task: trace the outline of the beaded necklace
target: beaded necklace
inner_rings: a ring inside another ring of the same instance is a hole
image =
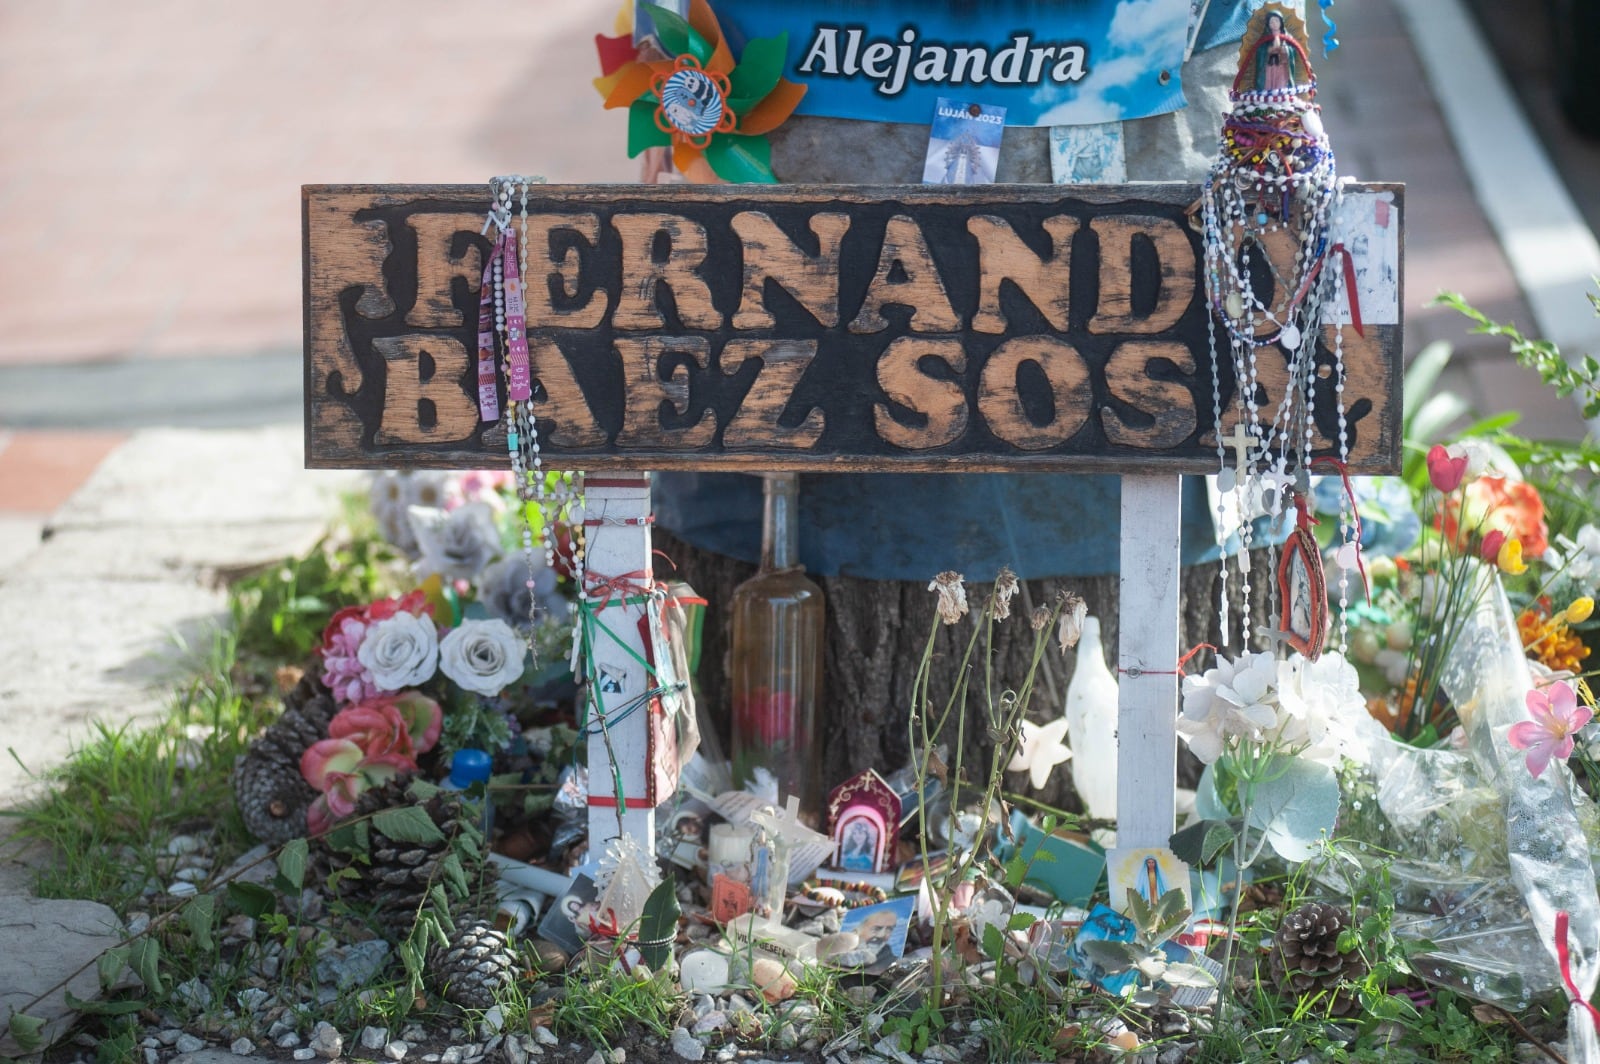
[[[542,462],[526,332],[526,303],[524,295],[528,250],[528,201],[530,185],[544,183],[544,178],[510,175],[491,179],[491,208],[483,231],[495,227],[497,234],[486,273],[492,277],[494,326],[503,355],[502,376],[506,384],[506,435],[508,455],[522,515],[521,538],[530,595],[529,648],[535,654],[537,601],[532,593],[538,569],[534,543],[536,524],[546,566],[559,573],[564,568],[582,588],[585,541],[580,513],[583,505],[583,475],[579,473],[546,473]],[[484,406],[482,376],[483,338],[480,333],[480,412],[490,421]]]
[[[1280,576],[1273,590],[1280,626],[1254,630],[1272,640],[1288,642],[1314,658],[1320,651],[1327,602],[1313,603],[1310,617],[1290,623],[1285,587],[1321,589],[1322,572],[1306,505],[1315,432],[1320,350],[1332,357],[1320,369],[1333,383],[1339,468],[1348,456],[1342,333],[1334,323],[1331,353],[1320,344],[1322,329],[1334,316],[1323,312],[1345,296],[1341,270],[1327,266],[1342,251],[1332,239],[1332,225],[1341,197],[1334,154],[1322,124],[1311,63],[1294,31],[1304,32],[1297,19],[1281,5],[1268,5],[1253,17],[1230,95],[1233,106],[1222,127],[1218,155],[1205,180],[1200,204],[1211,353],[1213,410],[1218,461],[1219,519],[1229,512],[1222,495],[1233,495],[1242,597],[1238,629],[1247,646],[1251,635],[1249,550],[1253,543],[1251,514],[1258,508],[1278,521],[1295,514],[1296,524],[1282,558],[1272,557]],[[1287,376],[1281,396],[1263,395],[1261,359],[1283,357]],[[1222,432],[1224,359],[1232,369],[1235,425],[1231,439]],[[1229,560],[1223,553],[1220,615],[1223,645],[1230,643]],[[1349,546],[1354,525],[1341,499],[1340,537]],[[1341,605],[1348,600],[1348,572],[1339,581]]]

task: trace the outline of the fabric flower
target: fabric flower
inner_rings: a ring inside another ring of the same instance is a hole
[[[381,695],[368,701],[347,707],[334,716],[328,728],[330,738],[355,742],[366,758],[396,755],[414,761],[416,756],[431,749],[437,741],[442,727],[442,710],[437,702],[415,690],[399,695]]]
[[[469,471],[449,477],[445,484],[445,491],[442,509],[453,511],[466,504],[482,503],[497,513],[506,509],[506,500],[501,494],[501,489],[509,489],[514,483],[512,475],[509,471]]]
[[[499,619],[465,621],[447,634],[439,645],[439,667],[449,679],[464,689],[489,697],[496,695],[523,674],[526,644],[511,627]]]
[[[1325,651],[1314,663],[1298,653],[1277,663],[1277,691],[1282,712],[1279,737],[1290,744],[1305,746],[1299,756],[1335,764],[1344,757],[1364,763],[1371,742],[1380,735],[1372,730],[1377,724],[1367,712],[1356,668],[1336,651]]]
[[[363,607],[349,607],[336,613],[325,630],[321,649],[324,667],[322,680],[337,701],[353,703],[367,700],[380,693],[366,667],[359,661],[358,652],[368,628]]]
[[[423,575],[437,573],[448,580],[471,580],[500,553],[500,540],[491,509],[484,503],[467,503],[451,511],[435,508],[412,507],[407,513],[421,554],[415,568]]]
[[[1277,727],[1279,720],[1276,685],[1277,663],[1271,653],[1246,653],[1237,659],[1219,658],[1217,665],[1200,676],[1186,676],[1183,682],[1183,709],[1176,727],[1197,758],[1208,765],[1219,758],[1230,739],[1254,740]]]
[[[1067,719],[1063,716],[1043,724],[1024,721],[1020,724],[1021,743],[1006,767],[1008,771],[1028,771],[1032,787],[1037,790],[1045,786],[1055,766],[1072,757],[1072,752],[1064,743],[1068,728]]]
[[[436,471],[416,471],[400,473],[390,471],[375,474],[369,488],[370,507],[385,540],[410,558],[417,558],[418,545],[408,519],[408,512],[411,506],[442,507],[447,501],[447,474]]]
[[[953,625],[968,612],[967,599],[962,574],[950,570],[938,574],[928,585],[928,590],[937,592],[938,596],[937,609],[942,622],[947,625]]]
[[[1513,724],[1508,733],[1508,740],[1514,748],[1527,751],[1526,762],[1529,770],[1535,778],[1540,777],[1552,759],[1565,760],[1572,754],[1575,743],[1574,735],[1592,720],[1593,711],[1585,706],[1579,706],[1572,686],[1564,682],[1557,682],[1545,688],[1530,690],[1525,699],[1531,719]]]
[[[1580,624],[1589,619],[1593,614],[1595,606],[1594,598],[1587,596],[1579,596],[1564,610],[1562,616],[1567,624]]]
[[[1426,462],[1430,481],[1435,490],[1444,495],[1454,492],[1461,483],[1465,475],[1468,463],[1468,455],[1458,446],[1447,447],[1436,444],[1429,451],[1426,457]]]
[[[1435,519],[1435,526],[1457,551],[1465,551],[1472,535],[1486,535],[1496,529],[1521,542],[1521,549],[1528,558],[1540,558],[1548,548],[1548,530],[1542,498],[1532,484],[1499,476],[1485,476],[1469,482],[1461,496],[1445,499]]]
[[[368,755],[357,742],[349,738],[328,738],[315,743],[302,754],[300,769],[307,782],[320,793],[307,812],[308,829],[312,835],[322,834],[336,821],[354,812],[357,800],[364,791],[394,778],[402,772],[416,771],[416,762],[396,754]]]
[[[382,691],[396,691],[423,683],[432,677],[437,667],[439,650],[437,630],[431,618],[418,616],[408,612],[398,612],[392,616],[373,623],[358,651],[358,660],[371,674],[373,683]]]
[[[1509,575],[1520,575],[1526,572],[1528,567],[1523,559],[1523,546],[1520,540],[1513,538],[1509,538],[1501,545],[1496,557],[1496,564],[1501,571]]]
[[[518,556],[508,556],[489,565],[479,574],[477,590],[479,600],[493,616],[516,628],[526,628],[530,625],[531,608],[536,604],[539,611],[564,618],[570,610],[567,601],[560,593],[556,573],[536,556],[532,589],[528,587],[529,571],[525,558]]]

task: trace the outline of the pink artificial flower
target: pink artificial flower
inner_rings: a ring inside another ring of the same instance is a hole
[[[1465,475],[1469,459],[1462,449],[1458,447],[1449,448],[1436,444],[1428,452],[1426,460],[1430,480],[1434,488],[1442,494],[1448,494],[1456,490]]]
[[[1538,778],[1552,759],[1566,760],[1572,754],[1575,744],[1574,735],[1591,721],[1594,712],[1587,707],[1578,705],[1573,687],[1564,682],[1556,682],[1543,689],[1530,690],[1525,698],[1531,719],[1513,724],[1507,737],[1514,748],[1527,751],[1527,765],[1533,776]]]
[[[338,703],[356,704],[368,701],[383,694],[369,669],[359,661],[358,652],[373,624],[406,611],[419,616],[432,614],[432,607],[422,589],[416,589],[398,599],[387,598],[362,606],[345,607],[335,613],[324,630],[320,649],[324,666],[322,680]]]
[[[360,795],[371,787],[382,784],[402,773],[416,770],[416,761],[395,753],[368,755],[351,738],[332,738],[319,741],[306,750],[301,759],[301,773],[311,785],[321,793],[308,810],[307,819],[308,831],[315,836],[323,833],[336,821],[353,813]]]
[[[426,753],[434,747],[442,733],[442,708],[438,702],[415,690],[408,690],[392,698],[394,703],[404,721],[416,754]]]
[[[344,738],[329,738],[313,743],[302,755],[300,766],[302,775],[312,787],[320,792],[326,793],[332,788],[337,777],[351,775],[356,771],[364,756],[362,748],[354,741]]]
[[[1506,533],[1499,529],[1492,529],[1484,535],[1480,546],[1480,556],[1486,563],[1497,564],[1500,551],[1504,545],[1507,539]]]
[[[392,697],[380,696],[345,708],[331,719],[328,730],[330,739],[342,739],[352,741],[360,747],[365,758],[394,754],[414,760],[416,753],[406,722]]]

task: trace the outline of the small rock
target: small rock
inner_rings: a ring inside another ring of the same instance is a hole
[[[410,1024],[402,1032],[401,1037],[406,1043],[414,1044],[425,1041],[428,1036],[425,1028],[417,1024]]]
[[[156,1049],[147,1047],[143,1049],[143,1053],[146,1064],[158,1064],[159,1059],[159,1055]]]
[[[693,1034],[704,1034],[719,1031],[729,1026],[729,1020],[726,1014],[719,1010],[713,1010],[698,1018],[691,1029]]]
[[[263,978],[270,981],[276,980],[279,972],[281,961],[280,957],[274,953],[263,957],[256,965],[257,973]]]
[[[689,1061],[701,1061],[705,1054],[705,1046],[693,1036],[686,1028],[679,1026],[674,1029],[671,1038],[671,1047],[674,1053],[682,1059]]]
[[[255,1046],[247,1037],[241,1037],[234,1040],[230,1046],[230,1051],[236,1055],[241,1056],[247,1056],[252,1055],[255,1051]]]
[[[505,1021],[503,1010],[498,1004],[493,1006],[484,1013],[483,1024],[488,1030],[498,1033],[503,1029]],[[486,1046],[486,1051],[493,1047]]]
[[[540,1025],[534,1029],[534,1036],[538,1043],[544,1046],[551,1047],[559,1045],[559,1039],[547,1027]]]
[[[873,1049],[878,1055],[901,1064],[916,1064],[915,1060],[900,1047],[897,1037],[889,1037],[881,1040],[874,1045]]]
[[[275,1043],[278,1048],[292,1048],[300,1045],[302,1038],[297,1032],[291,1030],[279,1036],[278,1036]]]
[[[166,893],[175,897],[191,897],[198,894],[198,888],[194,883],[180,879],[169,884],[166,888]]]
[[[508,1064],[527,1064],[529,1055],[520,1038],[512,1037],[506,1039],[501,1048],[502,1054]]]
[[[797,985],[793,975],[781,961],[768,957],[759,957],[751,966],[751,981],[769,1004],[775,1004],[789,999],[796,993]]]
[[[859,1008],[866,1008],[872,1006],[879,994],[879,990],[876,986],[868,985],[846,987],[844,991],[845,995],[852,1004]]]
[[[463,1048],[458,1046],[451,1046],[446,1048],[440,1056],[440,1064],[460,1064],[465,1054]]]
[[[212,1005],[212,994],[209,988],[198,977],[178,984],[173,991],[175,997],[197,1011],[204,1011]]]
[[[179,1029],[175,1028],[162,1029],[156,1033],[155,1037],[160,1044],[164,1046],[171,1046],[175,1044],[183,1032]]]
[[[609,1064],[607,1058],[600,1051],[596,1050],[587,1060],[586,1064]]]
[[[327,951],[317,960],[317,973],[319,981],[333,985],[342,990],[373,982],[389,957],[390,945],[381,939],[372,939]]]
[[[195,867],[185,867],[177,870],[174,877],[180,881],[195,884],[204,882],[210,874],[206,869]]]
[[[387,1043],[383,1048],[386,1057],[393,1061],[402,1061],[410,1048],[406,1041],[396,1040]]]
[[[328,1060],[338,1059],[343,1053],[343,1038],[339,1031],[326,1021],[319,1021],[312,1033],[309,1045],[314,1054]]]
[[[223,925],[223,938],[233,940],[249,940],[254,938],[256,930],[256,921],[251,917],[241,914],[234,914]]]
[[[614,1047],[611,1052],[611,1064],[625,1064],[626,1058],[626,1050],[622,1047]]]
[[[271,999],[271,994],[267,990],[256,987],[250,987],[239,992],[237,998],[241,1008],[248,1013],[254,1013],[260,1011]]]
[[[799,1035],[793,1023],[784,1023],[778,1029],[774,1037],[779,1047],[786,1050],[792,1050],[797,1046],[800,1040]]]
[[[297,1061],[305,1061],[314,1059],[316,1055],[315,1051],[308,1047],[295,1049],[292,1054],[292,1058]]]
[[[1162,1050],[1156,1057],[1157,1064],[1182,1064],[1188,1058],[1188,1050],[1186,1046],[1180,1045],[1173,1045]]]
[[[720,1064],[727,1064],[735,1059],[737,1055],[737,1048],[732,1045],[726,1045],[717,1051],[714,1059]]]
[[[380,1050],[388,1043],[388,1028],[384,1027],[365,1026],[362,1031],[360,1037],[360,1043],[363,1048],[370,1050]]]
[[[169,839],[166,848],[166,853],[175,856],[197,853],[203,848],[203,840],[191,835],[175,835]]]
[[[201,1039],[183,1032],[174,1042],[174,1048],[181,1054],[188,1054],[195,1053],[205,1048],[206,1043]]]
[[[151,916],[148,912],[138,911],[129,913],[126,922],[128,936],[133,937],[143,934],[149,927],[151,920]]]

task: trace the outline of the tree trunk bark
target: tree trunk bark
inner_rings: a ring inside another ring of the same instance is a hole
[[[936,595],[922,583],[821,577],[827,608],[824,697],[817,726],[826,787],[869,767],[888,773],[907,763],[911,753],[908,728],[916,673],[935,618]],[[730,640],[726,608],[734,589],[757,571],[753,565],[691,547],[659,528],[654,532],[657,548],[675,564],[657,569],[685,580],[709,601],[698,683],[705,717],[727,750],[731,717],[726,664]],[[1026,619],[1033,606],[1049,606],[1063,589],[1079,593],[1101,623],[1104,643],[1113,672],[1118,635],[1118,576],[1027,580],[1013,603],[1013,617],[994,626],[993,674],[999,690],[1019,686],[1027,669],[1033,634]],[[1182,570],[1181,644],[1184,650],[1202,643],[1222,646],[1217,606],[1222,574],[1215,563]],[[986,585],[974,585],[967,590],[975,612],[954,626],[940,625],[934,640],[930,698],[941,706],[956,683],[958,667],[979,605],[990,593]],[[1060,653],[1052,646],[1044,658],[1028,717],[1040,722],[1061,716],[1077,650]],[[1025,773],[1008,774],[1008,788],[1056,808],[1081,812],[1069,771],[1057,771],[1040,790],[1031,790]],[[1268,551],[1251,554],[1250,596],[1252,623],[1267,623],[1272,573]],[[971,777],[983,779],[994,742],[969,720],[965,758]],[[1183,750],[1179,759],[1179,784],[1192,787],[1200,772],[1196,761]],[[1229,583],[1231,617],[1240,617],[1242,585],[1234,562]],[[975,677],[968,705],[981,713],[981,677]],[[1188,665],[1191,672],[1204,668],[1212,658],[1202,653]]]

